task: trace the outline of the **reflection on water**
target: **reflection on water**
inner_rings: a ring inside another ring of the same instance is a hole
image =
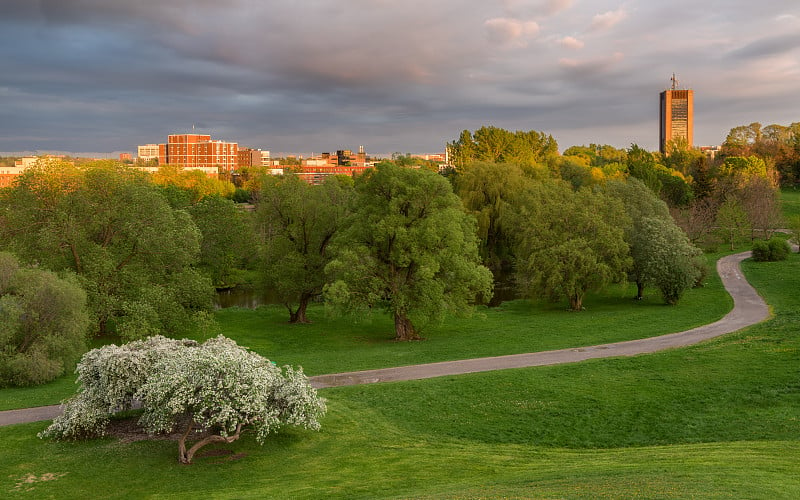
[[[277,298],[275,292],[258,290],[248,287],[235,287],[233,288],[218,291],[214,298],[214,308],[219,309],[233,307],[237,307],[254,309],[261,305],[274,304],[280,303]]]

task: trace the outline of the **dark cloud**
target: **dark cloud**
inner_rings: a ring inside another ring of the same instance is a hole
[[[800,44],[800,10],[794,1],[777,0],[766,5],[736,0],[711,0],[710,8],[687,18],[673,13],[696,10],[692,1],[678,0],[670,4],[563,0],[507,0],[466,4],[459,0],[311,0],[300,2],[265,2],[257,0],[161,0],[153,3],[124,0],[2,0],[0,8],[0,152],[28,149],[133,150],[136,144],[163,141],[166,134],[190,130],[193,123],[203,123],[211,134],[266,149],[307,151],[366,145],[370,151],[437,151],[461,131],[491,124],[516,129],[555,130],[561,144],[620,141],[655,148],[657,133],[650,130],[657,117],[657,98],[673,71],[696,90],[697,107],[710,117],[697,116],[696,130],[705,144],[723,139],[730,121],[753,122],[747,115],[757,110],[761,121],[786,122],[787,105],[774,107],[775,119],[761,117],[776,100],[787,99],[800,84],[798,61],[788,52]]]
[[[728,55],[730,59],[736,60],[745,59],[755,59],[784,54],[796,50],[800,47],[800,33],[787,34],[767,37],[756,40],[744,46],[731,51]]]

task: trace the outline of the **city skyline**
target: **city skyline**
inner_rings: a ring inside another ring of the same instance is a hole
[[[173,133],[204,133],[245,146],[297,153],[320,152],[365,145],[370,152],[439,152],[462,131],[491,125],[512,130],[535,130],[554,135],[561,150],[572,145],[595,143],[625,148],[632,143],[657,151],[659,135],[659,93],[669,87],[672,73],[695,92],[694,145],[721,144],[730,128],[752,122],[785,124],[800,121],[795,94],[800,85],[800,4],[787,0],[758,3],[739,1],[674,2],[659,4],[633,1],[509,0],[469,5],[451,0],[396,2],[357,0],[276,5],[250,0],[191,1],[163,0],[156,5],[116,0],[5,0],[0,7],[0,54],[5,65],[0,81],[0,151],[129,151]]]

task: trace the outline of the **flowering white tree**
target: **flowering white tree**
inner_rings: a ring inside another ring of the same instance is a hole
[[[239,438],[243,429],[247,426],[255,431],[257,441],[262,444],[270,433],[285,424],[317,430],[320,425],[318,420],[326,411],[324,400],[319,398],[302,371],[286,366],[281,369],[268,360],[222,336],[200,343],[189,340],[175,340],[157,336],[120,346],[112,345],[93,350],[84,355],[77,369],[80,392],[64,403],[64,412],[39,436],[60,439],[72,439],[104,435],[110,416],[119,411],[130,409],[138,402],[144,410],[138,422],[150,433],[170,432],[181,426],[182,433],[179,442],[179,462],[190,463],[199,448],[213,442],[232,442]],[[187,448],[187,440],[193,431],[207,431],[208,435]]]

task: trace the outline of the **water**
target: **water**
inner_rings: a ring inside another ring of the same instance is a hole
[[[247,287],[235,287],[228,289],[218,291],[214,298],[214,308],[219,309],[234,307],[239,307],[243,308],[254,309],[262,305],[275,304],[281,303],[277,298],[277,294],[273,291],[263,291]]]

